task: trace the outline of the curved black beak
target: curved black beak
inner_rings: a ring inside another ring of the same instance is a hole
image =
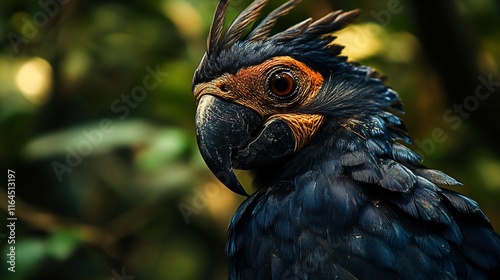
[[[205,95],[200,98],[197,108],[196,117],[196,132],[198,144],[201,154],[206,163],[209,168],[218,179],[231,190],[240,195],[249,196],[239,182],[234,173],[232,160],[234,151],[241,149],[243,146],[249,142],[252,133],[261,125],[262,119],[258,113],[251,109],[240,105],[225,101],[211,95]]]
[[[252,169],[259,168],[293,153],[295,149],[295,138],[289,125],[284,120],[277,118],[271,118],[262,125],[263,121],[261,116],[254,110],[207,94],[202,96],[199,101],[196,114],[196,132],[198,144],[201,154],[207,165],[214,175],[231,190],[238,194],[248,196],[235,175],[233,168],[242,169]]]

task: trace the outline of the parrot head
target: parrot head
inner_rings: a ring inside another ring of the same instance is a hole
[[[355,20],[359,14],[359,10],[347,12],[335,11],[318,20],[307,19],[280,32],[271,35],[271,30],[279,18],[287,13],[298,4],[301,0],[290,0],[257,22],[259,16],[267,1],[257,0],[237,16],[228,27],[224,28],[225,16],[228,0],[221,0],[217,6],[207,43],[207,49],[194,75],[193,82],[193,91],[197,104],[195,121],[197,140],[201,154],[210,169],[219,180],[231,190],[242,195],[247,195],[234,173],[234,169],[258,170],[278,168],[295,157],[319,138],[324,130],[346,129],[358,134],[357,129],[363,129],[360,124],[368,122],[371,129],[380,124],[382,131],[387,129],[384,125],[388,123],[395,127],[401,125],[399,119],[390,112],[402,110],[400,101],[396,93],[383,84],[381,76],[370,68],[347,62],[347,58],[341,55],[342,46],[334,44],[335,37],[332,33],[341,29]],[[381,120],[378,125],[374,116]]]

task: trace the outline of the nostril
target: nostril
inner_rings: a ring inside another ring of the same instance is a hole
[[[223,84],[219,85],[220,90],[223,92],[228,92],[229,91],[227,85],[226,84]]]

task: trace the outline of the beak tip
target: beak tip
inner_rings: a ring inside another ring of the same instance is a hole
[[[242,184],[238,183],[236,185],[230,188],[231,190],[237,194],[241,195],[242,196],[248,197],[249,195],[241,185]]]
[[[261,118],[256,112],[249,108],[223,100],[211,95],[205,95],[200,98],[195,119],[196,123],[196,132],[198,144],[200,152],[208,167],[219,181],[232,191],[243,196],[249,196],[238,180],[234,173],[232,149],[240,147],[249,138],[250,134],[261,122]],[[226,133],[229,131],[233,133]]]
[[[237,194],[244,196],[249,196],[237,178],[232,169],[229,171],[224,172],[222,171],[217,174],[216,175],[217,179],[229,189]]]

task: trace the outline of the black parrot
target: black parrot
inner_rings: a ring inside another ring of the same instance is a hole
[[[228,230],[227,254],[229,258],[229,279],[500,279],[500,238],[475,201],[460,194],[440,187],[444,185],[460,185],[458,181],[440,171],[426,168],[417,154],[403,143],[411,143],[402,121],[397,115],[403,111],[401,102],[396,92],[384,84],[383,77],[371,68],[352,63],[340,55],[342,47],[331,42],[336,38],[332,34],[357,18],[359,11],[333,12],[316,21],[308,19],[274,35],[269,33],[279,17],[290,11],[300,0],[287,2],[260,20],[256,22],[267,0],[255,0],[224,30],[224,21],[228,0],[221,0],[217,7],[209,35],[207,50],[194,76],[193,89],[197,104],[196,131],[200,151],[209,168],[222,183],[238,194],[247,195],[234,174],[233,169],[252,170],[257,191],[245,200],[234,215]]]

